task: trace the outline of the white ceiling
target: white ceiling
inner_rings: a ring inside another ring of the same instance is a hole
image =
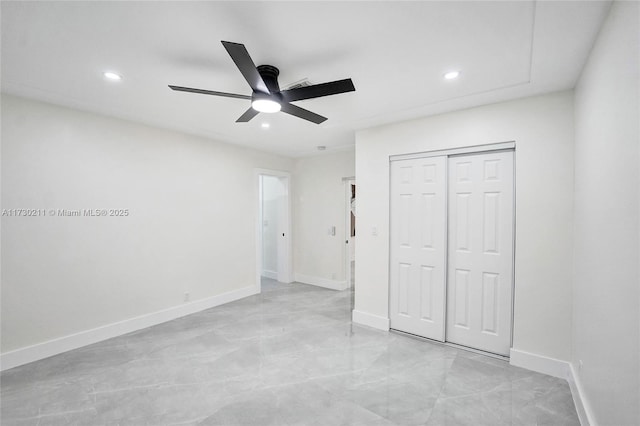
[[[539,1],[347,2],[16,2],[2,1],[1,87],[4,92],[110,115],[294,157],[314,154],[316,145],[326,145],[328,152],[354,146],[354,130],[493,102],[573,88],[609,7],[609,2],[574,1],[564,2]],[[250,101],[170,91],[169,84],[251,95],[251,90],[219,41],[223,40],[244,43],[257,65],[270,64],[279,67],[281,88],[307,77],[312,84],[352,77],[357,92],[297,102],[301,106],[329,118],[324,124],[316,125],[285,114],[261,114],[249,123],[234,123],[249,106]],[[113,69],[124,76],[121,82],[104,81],[101,72]],[[460,79],[446,82],[441,76],[452,68],[461,70]],[[272,124],[269,129],[260,128],[263,121]]]

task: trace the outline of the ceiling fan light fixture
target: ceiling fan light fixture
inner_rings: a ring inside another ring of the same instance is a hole
[[[281,111],[281,104],[277,102],[270,99],[256,99],[252,101],[252,108],[259,112],[266,113],[273,113]]]

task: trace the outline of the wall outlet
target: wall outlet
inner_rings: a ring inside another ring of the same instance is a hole
[[[378,232],[377,227],[372,227],[372,236],[377,236],[378,234]]]
[[[190,294],[189,292],[185,292],[183,297],[183,301],[186,302],[188,302],[190,299]]]
[[[579,359],[578,366],[579,371],[581,371],[583,368],[583,362],[584,361],[580,360]]]

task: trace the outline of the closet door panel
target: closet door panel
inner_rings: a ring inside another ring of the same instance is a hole
[[[425,158],[396,161],[391,163],[390,260],[390,324],[391,328],[444,342],[445,323],[446,223],[446,157]]]
[[[449,233],[447,295],[447,318],[446,341],[502,355],[508,355],[511,344],[513,277],[514,179],[513,151],[456,156],[449,157],[448,178],[448,211]]]

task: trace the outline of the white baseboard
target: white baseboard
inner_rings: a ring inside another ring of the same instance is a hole
[[[0,354],[0,371],[2,371],[95,343],[165,322],[253,295],[258,293],[255,286],[250,286],[204,299],[186,303],[163,310],[143,315],[59,338]]]
[[[354,309],[352,312],[352,321],[355,323],[368,326],[377,329],[387,331],[389,330],[389,319],[384,317],[368,313],[362,311],[358,311]]]
[[[567,380],[569,384],[580,422],[581,426],[597,426],[593,412],[587,398],[579,376],[576,371],[573,364],[570,364]]]
[[[261,274],[261,276],[272,279],[277,280],[277,272],[275,271],[267,270],[263,270]]]
[[[297,282],[318,286],[339,291],[348,289],[350,284],[346,281],[341,281],[331,280],[323,278],[305,275],[304,274],[294,273],[294,280]]]
[[[510,364],[519,367],[567,380],[571,390],[572,395],[581,426],[596,426],[595,418],[586,397],[578,375],[577,375],[573,365],[569,362],[548,357],[523,351],[511,348],[510,353]]]
[[[519,367],[560,378],[566,379],[570,366],[569,362],[527,352],[511,348],[510,353],[510,364]]]

